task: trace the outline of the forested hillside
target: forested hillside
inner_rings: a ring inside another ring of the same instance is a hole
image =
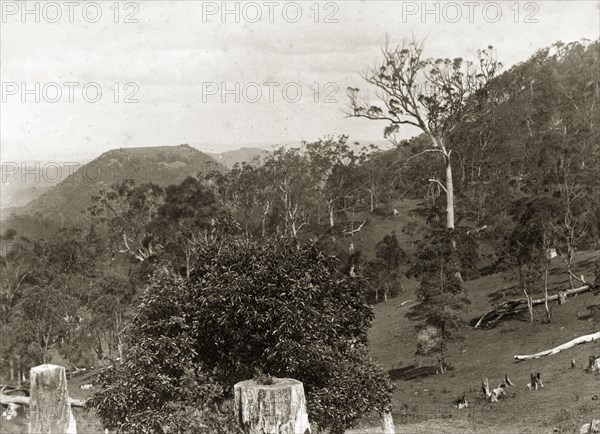
[[[155,183],[163,187],[180,182],[187,177],[217,172],[226,170],[223,166],[207,155],[187,145],[146,148],[124,148],[108,151],[87,164],[66,163],[62,164],[54,163],[55,169],[39,170],[38,179],[46,186],[48,177],[54,177],[56,173],[61,175],[51,188],[24,206],[11,209],[12,215],[3,214],[3,226],[17,229],[21,233],[33,238],[42,235],[46,237],[53,234],[57,228],[66,227],[89,222],[85,213],[92,203],[92,197],[100,192],[126,180],[132,180],[139,184]],[[17,173],[7,179],[32,181],[33,175],[21,176]],[[45,226],[45,230],[35,229],[36,226]]]
[[[583,41],[546,47],[504,72],[492,46],[479,53],[479,63],[468,64],[462,59],[423,59],[418,45],[390,51],[370,82],[393,90],[380,106],[363,104],[357,89],[349,89],[349,115],[390,121],[384,135],[392,140],[407,115],[424,133],[384,151],[368,143],[349,143],[347,136],[329,137],[294,148],[280,148],[251,161],[241,161],[228,170],[212,158],[188,146],[112,150],[104,154],[26,206],[18,216],[2,223],[3,245],[0,310],[2,375],[6,381],[19,381],[31,366],[59,359],[73,367],[115,367],[104,372],[97,384],[104,387],[92,401],[106,425],[127,431],[183,429],[203,424],[191,407],[217,408],[232,397],[229,389],[234,379],[293,374],[307,385],[309,414],[322,426],[341,433],[374,410],[387,410],[393,402],[390,378],[368,352],[367,330],[373,317],[372,306],[402,294],[411,295],[411,313],[402,324],[420,333],[429,330],[432,342],[417,341],[407,352],[435,356],[433,371],[441,375],[451,370],[452,346],[488,310],[500,303],[495,288],[486,287],[486,296],[475,294],[481,281],[510,282],[501,298],[525,297],[525,321],[540,326],[553,323],[551,310],[534,311],[533,298],[549,296],[549,274],[560,275],[566,290],[590,284],[600,242],[600,42]],[[414,81],[417,69],[432,81],[434,91],[418,93]],[[205,418],[215,425],[228,426],[225,414],[216,410]],[[156,415],[166,405],[183,418]],[[577,267],[578,253],[587,250],[585,271]],[[29,232],[36,221],[56,232]],[[391,356],[383,350],[386,368],[392,369]],[[492,328],[500,317],[481,323]],[[600,310],[590,307],[592,320]],[[390,313],[386,304],[376,312]],[[148,416],[148,401],[156,411]]]

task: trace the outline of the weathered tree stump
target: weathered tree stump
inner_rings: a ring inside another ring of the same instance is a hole
[[[538,390],[544,387],[544,386],[541,380],[541,375],[538,371],[537,373],[530,373],[530,383],[527,384],[527,388],[531,390]]]
[[[584,425],[580,428],[579,433],[582,434],[591,434],[600,433],[600,420],[594,418],[591,422]]]
[[[46,364],[31,368],[30,375],[31,384],[30,387],[30,412],[29,433],[59,434],[76,434],[76,424],[69,402],[65,368],[55,365]]]
[[[564,291],[559,291],[558,294],[558,304],[560,305],[564,305],[567,301],[567,293]]]
[[[259,384],[254,380],[248,380],[237,383],[234,387],[235,409],[235,418],[246,434],[305,434],[311,432],[307,413],[303,384],[299,381],[292,379],[283,379],[273,378],[273,384]]]
[[[382,411],[380,414],[383,432],[385,434],[395,434],[395,428],[392,413],[390,410],[385,410],[387,411]]]
[[[600,356],[596,356],[592,355],[589,358],[589,362],[587,370],[592,373],[597,372],[595,373],[600,373]]]

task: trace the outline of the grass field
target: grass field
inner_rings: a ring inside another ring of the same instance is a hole
[[[600,376],[584,372],[590,354],[600,355],[600,342],[582,345],[555,355],[529,361],[515,362],[513,356],[517,354],[528,354],[551,348],[581,335],[597,332],[600,327],[592,322],[588,306],[600,303],[600,296],[587,293],[570,298],[564,306],[552,305],[553,321],[547,325],[543,323],[543,306],[535,308],[536,322],[532,324],[528,322],[527,314],[502,319],[493,329],[470,329],[463,339],[450,344],[447,358],[454,369],[443,375],[435,375],[435,359],[415,355],[416,323],[407,316],[415,303],[400,304],[415,298],[413,285],[400,297],[376,306],[376,316],[370,334],[370,344],[374,355],[388,371],[396,386],[394,397],[394,417],[400,432],[483,432],[531,433],[546,432],[573,432],[594,417],[600,419],[600,401],[591,398],[600,393]],[[497,274],[465,283],[471,302],[468,319],[476,318],[491,307],[491,301],[501,299],[503,294],[508,299],[521,296],[511,284]],[[489,377],[490,386],[496,387],[506,373],[517,386],[509,389],[507,399],[491,404],[481,398],[481,376]],[[593,261],[599,256],[600,252],[582,252],[577,257],[576,273],[592,277]],[[553,295],[559,289],[567,289],[568,285],[560,259],[553,259],[552,278]],[[526,389],[530,372],[540,372],[545,387],[537,392]],[[458,410],[453,407],[453,400],[463,394],[468,398],[469,409]],[[571,359],[576,360],[576,368],[571,368]]]

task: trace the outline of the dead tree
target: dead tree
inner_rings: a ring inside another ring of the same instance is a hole
[[[587,285],[581,287],[564,291],[562,296],[559,294],[554,295],[547,298],[529,300],[525,298],[507,301],[500,304],[486,313],[480,318],[475,326],[476,329],[484,323],[489,324],[493,324],[501,318],[508,315],[513,315],[520,312],[527,311],[529,302],[531,302],[531,306],[542,304],[552,301],[559,300],[561,296],[566,300],[566,296],[575,295],[589,291],[591,286]]]

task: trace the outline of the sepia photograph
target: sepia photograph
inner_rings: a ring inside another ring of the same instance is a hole
[[[396,1],[389,0],[213,1],[187,0],[0,0],[0,434],[600,434],[600,0]]]

